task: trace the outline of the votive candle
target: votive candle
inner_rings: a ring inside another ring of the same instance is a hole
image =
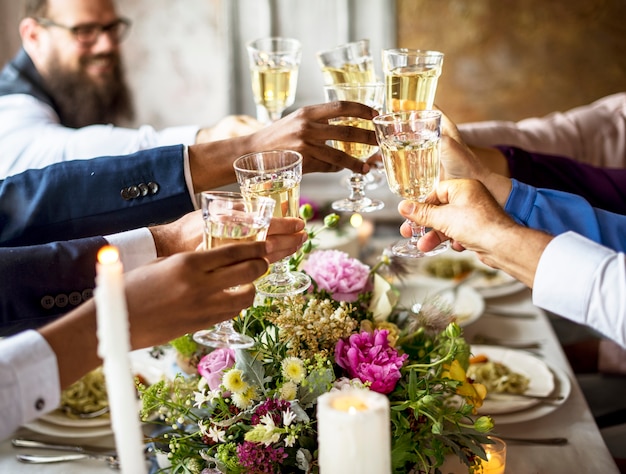
[[[487,444],[483,444],[487,459],[481,459],[482,474],[504,474],[506,465],[506,443],[501,439],[490,435],[489,439],[494,443]]]
[[[98,253],[98,262],[96,266],[96,288],[94,293],[97,315],[98,355],[103,359],[103,369],[108,394],[111,422],[115,438],[116,447],[122,473],[143,474],[147,473],[144,455],[143,437],[139,419],[135,386],[129,358],[130,344],[128,317],[123,278],[123,268],[117,248],[105,245]]]
[[[350,388],[326,393],[319,397],[317,403],[317,413],[320,474],[360,474],[364,473],[387,474],[391,473],[391,447],[389,402],[387,396],[365,389]]]

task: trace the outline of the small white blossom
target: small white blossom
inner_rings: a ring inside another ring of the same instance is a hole
[[[289,409],[291,408],[288,408],[288,409],[282,412],[283,425],[287,427],[291,424],[296,417],[296,414]]]

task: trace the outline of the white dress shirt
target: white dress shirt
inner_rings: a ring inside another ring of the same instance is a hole
[[[144,125],[136,129],[123,128],[110,125],[94,125],[76,129],[61,126],[57,115],[48,105],[29,95],[23,94],[13,94],[0,97],[0,180],[28,169],[38,169],[60,161],[129,154],[143,149],[180,144],[188,145],[193,144],[200,127],[193,126],[170,127],[157,132],[152,126]]]
[[[567,232],[554,238],[548,245],[540,258],[533,285],[533,304],[578,323],[586,325],[598,331],[626,348],[626,255],[600,245],[572,232]]]
[[[56,356],[47,342],[37,331],[29,330],[11,337],[0,340],[0,439],[6,438],[22,425],[39,417],[44,414],[53,410],[60,404],[61,390]]]
[[[506,121],[489,121],[461,124],[457,125],[464,141],[469,144],[479,146],[510,145],[532,152],[570,157],[578,161],[598,166],[626,168],[626,93],[617,93],[598,100],[592,103],[563,112],[556,112],[540,118],[529,118],[518,122]]]

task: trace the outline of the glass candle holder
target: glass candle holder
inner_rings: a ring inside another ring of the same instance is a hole
[[[483,445],[487,459],[481,459],[481,467],[475,472],[483,474],[504,474],[506,465],[506,443],[500,438],[493,436],[488,436],[492,443]]]

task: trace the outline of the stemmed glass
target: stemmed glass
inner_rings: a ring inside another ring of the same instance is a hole
[[[385,103],[386,113],[413,110],[429,110],[433,108],[438,79],[442,71],[444,53],[434,51],[400,48],[402,49],[389,49],[383,50],[382,61],[386,87],[386,98]]]
[[[376,74],[368,38],[336,46],[330,50],[320,51],[315,54],[322,72],[325,86],[348,83],[355,84],[367,84],[377,82]],[[379,165],[379,161],[375,161],[371,171],[364,176],[365,189],[376,189],[384,183],[383,169]],[[344,180],[347,187],[351,188],[350,177]]]
[[[268,198],[251,196],[245,197],[239,193],[219,191],[201,193],[202,213],[205,224],[203,245],[204,249],[213,249],[227,244],[265,240],[275,205],[275,200]],[[238,333],[234,328],[231,319],[217,324],[211,329],[198,331],[192,336],[197,343],[207,346],[214,347],[247,348],[253,345],[254,341],[251,337]],[[236,291],[238,287],[232,287],[229,291]]]
[[[380,111],[382,110],[384,94],[384,84],[379,82],[372,83],[344,83],[324,86],[326,100],[330,102],[339,101],[349,101],[362,103]],[[338,211],[357,212],[361,213],[374,211],[384,208],[384,202],[365,197],[365,190],[366,184],[364,175],[357,173],[352,173],[349,180],[351,193],[350,197],[332,202],[332,208]],[[364,162],[377,151],[377,147],[356,142],[348,142],[332,140],[330,145]],[[328,120],[329,124],[349,126],[372,130],[374,129],[372,121],[356,117],[339,117]]]
[[[378,142],[382,153],[388,184],[392,192],[405,199],[424,202],[439,182],[441,165],[440,155],[441,111],[429,110],[427,111],[414,111],[394,113],[378,116],[373,119]],[[411,226],[412,234],[410,239],[395,244],[391,249],[394,255],[405,257],[420,257],[436,255],[448,249],[450,244],[446,241],[429,252],[421,252],[416,245],[425,232],[425,227],[408,220]]]
[[[279,120],[285,109],[294,104],[296,91],[299,66],[301,59],[301,45],[298,40],[289,38],[269,37],[248,42],[246,46],[248,52],[253,93],[257,109],[258,119],[263,122],[267,122],[266,117],[271,122]]]
[[[273,214],[278,217],[299,217],[299,204],[300,184],[302,176],[302,154],[289,150],[272,150],[268,151],[251,153],[238,158],[234,163],[234,168],[241,191],[245,196],[261,196],[270,197],[277,202]],[[311,280],[309,276],[301,272],[289,271],[289,256],[271,265],[270,274],[254,282],[259,294],[270,297],[279,297],[292,296],[306,291],[311,286]]]

